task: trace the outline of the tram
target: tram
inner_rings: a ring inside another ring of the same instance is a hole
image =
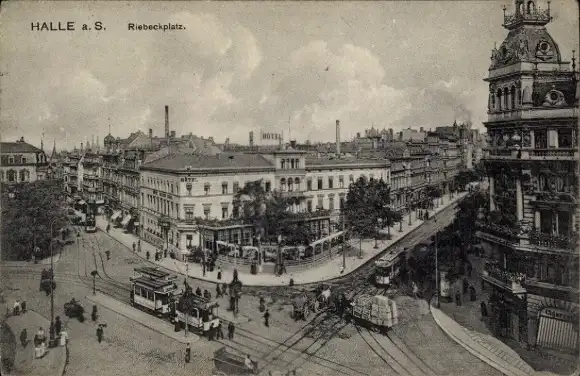
[[[142,267],[134,269],[135,274],[130,279],[132,283],[132,289],[130,295],[131,304],[146,311],[162,316],[168,316],[172,311],[172,303],[175,292],[177,288],[175,281],[177,277],[153,267]]]
[[[218,315],[218,309],[219,305],[217,301],[213,301],[207,298],[195,295],[190,292],[191,293],[187,294],[183,293],[175,296],[174,305],[175,318],[179,325],[182,326],[188,325],[188,328],[203,332],[205,334],[212,326],[217,327],[220,322]]]
[[[96,221],[95,217],[88,217],[85,222],[85,231],[88,233],[93,233],[97,231],[96,222]]]
[[[385,287],[391,286],[394,280],[400,273],[401,268],[406,264],[406,248],[396,248],[398,249],[391,250],[379,259],[375,261],[374,281],[376,286]]]

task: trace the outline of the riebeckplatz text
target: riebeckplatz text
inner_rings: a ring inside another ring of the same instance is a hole
[[[185,30],[184,26],[180,24],[171,24],[173,23],[163,24],[160,23],[156,24],[144,24],[128,23],[128,30],[136,31],[139,30],[153,30],[158,31],[181,30]]]

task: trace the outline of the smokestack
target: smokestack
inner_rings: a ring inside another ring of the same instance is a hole
[[[168,146],[170,144],[170,140],[169,121],[169,109],[168,105],[165,105],[165,135],[167,142]]]
[[[338,120],[336,120],[336,154],[339,155],[340,155],[341,152],[340,147],[341,147],[340,142],[340,121]]]
[[[80,150],[83,151],[83,143],[81,142],[80,146]]]

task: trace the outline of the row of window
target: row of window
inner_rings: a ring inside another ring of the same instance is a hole
[[[0,181],[15,182],[26,182],[30,180],[30,172],[27,170],[21,170],[17,172],[18,171],[12,170],[8,170],[5,175],[4,171],[0,171]],[[6,181],[5,179],[6,176]]]
[[[297,169],[301,168],[300,159],[296,158],[287,158],[285,159],[281,159],[280,161],[280,165],[281,169]]]

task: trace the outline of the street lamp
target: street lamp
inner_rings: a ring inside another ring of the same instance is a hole
[[[58,217],[51,222],[50,227],[50,232],[51,236],[49,248],[50,250],[50,262],[51,268],[50,279],[51,295],[50,293],[51,299],[51,304],[50,308],[51,312],[51,316],[49,334],[49,347],[55,347],[56,345],[55,335],[54,318],[54,274],[53,251],[53,241],[54,237],[53,228],[54,224],[60,219]]]

